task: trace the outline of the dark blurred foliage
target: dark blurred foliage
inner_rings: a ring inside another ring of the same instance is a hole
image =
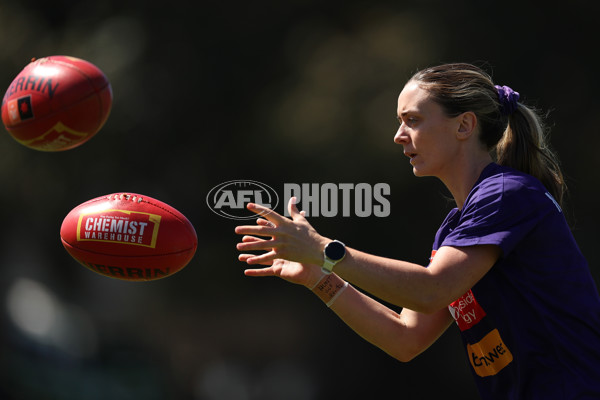
[[[429,350],[410,363],[401,364],[357,336],[307,290],[276,279],[244,278],[235,247],[234,222],[215,215],[204,200],[211,187],[228,180],[253,179],[281,191],[285,182],[390,183],[391,217],[317,218],[310,220],[320,232],[372,253],[426,263],[435,230],[451,206],[444,189],[436,180],[414,178],[400,146],[394,145],[396,98],[408,76],[419,68],[440,62],[461,61],[483,64],[498,82],[521,92],[523,101],[548,112],[552,144],[560,155],[571,191],[568,207],[574,233],[599,282],[597,190],[598,158],[596,51],[598,36],[590,4],[577,0],[568,5],[517,1],[311,1],[263,2],[21,1],[0,0],[0,88],[6,88],[32,57],[65,54],[87,59],[103,69],[112,83],[115,101],[108,122],[98,135],[78,149],[59,153],[36,152],[18,144],[6,133],[0,136],[0,210],[2,218],[0,264],[0,399],[341,399],[384,398],[422,399],[438,397],[477,399],[457,331],[452,327]],[[164,280],[134,284],[99,276],[78,265],[62,248],[58,233],[63,217],[75,206],[91,198],[123,190],[155,197],[182,211],[195,226],[200,240],[197,255],[184,270]]]

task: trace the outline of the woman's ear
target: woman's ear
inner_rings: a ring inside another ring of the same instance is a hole
[[[477,118],[475,113],[469,111],[459,115],[458,120],[459,124],[457,132],[457,137],[459,140],[463,140],[467,139],[474,133],[477,126]]]

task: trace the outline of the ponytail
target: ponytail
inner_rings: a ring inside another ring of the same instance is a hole
[[[536,177],[546,188],[561,206],[566,192],[566,184],[556,155],[549,147],[544,126],[540,115],[534,110],[520,103],[515,111],[508,116],[508,125],[495,148],[496,160],[498,164],[516,169]]]

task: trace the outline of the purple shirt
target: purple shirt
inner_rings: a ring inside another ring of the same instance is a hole
[[[576,243],[557,203],[538,180],[526,174],[492,163],[485,168],[470,193],[462,210],[452,209],[437,232],[433,247],[433,254],[442,246],[467,246],[489,244],[498,245],[502,251],[501,257],[491,269],[471,290],[448,307],[460,330],[474,377],[483,399],[600,399],[600,298],[587,264]]]

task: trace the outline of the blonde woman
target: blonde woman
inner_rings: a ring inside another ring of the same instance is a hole
[[[289,207],[291,220],[253,203],[247,207],[261,215],[256,225],[236,227],[236,233],[244,235],[237,247],[240,252],[263,250],[260,254],[242,253],[238,259],[250,265],[263,265],[245,270],[247,276],[278,276],[288,281],[307,286],[359,335],[401,361],[409,361],[429,347],[454,322],[461,333],[465,350],[482,399],[600,399],[600,298],[586,262],[571,233],[561,208],[565,185],[556,158],[546,145],[541,120],[534,110],[519,102],[520,95],[509,87],[494,85],[490,76],[472,64],[455,63],[436,66],[419,71],[405,85],[398,98],[397,113],[400,126],[394,138],[409,159],[415,176],[434,176],[441,180],[453,196],[456,206],[442,223],[434,237],[430,262],[426,266],[370,255],[318,234],[291,200]],[[377,301],[376,297],[403,308],[399,314]],[[353,287],[375,295],[371,298]]]

